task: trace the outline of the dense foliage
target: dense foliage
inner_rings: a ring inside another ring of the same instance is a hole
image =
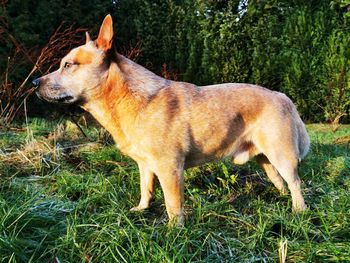
[[[12,57],[18,49],[12,41],[6,41],[9,32],[27,51],[34,47],[40,50],[57,27],[64,20],[77,26],[91,29],[95,33],[104,15],[108,12],[114,15],[117,42],[119,49],[124,51],[136,46],[141,48],[141,54],[135,59],[140,63],[158,73],[171,72],[170,76],[175,77],[179,80],[189,81],[200,85],[225,82],[245,82],[256,83],[274,90],[282,91],[292,98],[303,118],[309,121],[349,121],[350,95],[350,51],[348,47],[350,42],[350,0],[279,1],[275,0],[215,0],[135,0],[129,1],[123,0],[105,1],[101,0],[87,1],[54,1],[5,1],[0,12],[0,28],[7,29],[0,32],[0,70],[2,83],[8,66],[7,56]],[[22,60],[9,76],[12,82],[20,81],[26,75],[33,62],[29,60]]]

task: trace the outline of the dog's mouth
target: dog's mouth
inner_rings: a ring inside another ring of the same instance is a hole
[[[57,102],[62,103],[72,103],[74,101],[74,97],[72,96],[67,95],[67,96],[56,98],[55,99]]]
[[[56,96],[52,97],[43,96],[38,92],[36,92],[36,95],[40,98],[38,99],[44,100],[51,103],[62,103],[69,104],[74,102],[75,100],[75,98],[74,97],[70,95],[64,94],[60,96]]]

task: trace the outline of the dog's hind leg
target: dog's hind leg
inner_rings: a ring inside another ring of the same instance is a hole
[[[276,152],[273,154],[267,156],[271,163],[276,169],[284,180],[286,181],[289,189],[291,193],[293,209],[296,212],[303,212],[306,208],[305,204],[304,199],[301,192],[301,181],[298,175],[298,159],[296,156],[292,156],[285,151],[286,149],[282,149],[285,150],[281,152]]]
[[[298,175],[298,163],[299,157],[292,139],[288,140],[288,136],[284,135],[284,137],[274,136],[270,133],[268,137],[262,133],[260,133],[258,141],[258,147],[261,151],[267,158],[280,175],[286,182],[291,193],[293,209],[296,212],[301,212],[305,210],[306,206],[301,191],[301,181]]]
[[[153,196],[154,188],[155,176],[153,172],[145,165],[138,163],[140,175],[140,182],[141,198],[138,206],[131,208],[130,212],[131,211],[141,211],[149,207],[151,201]]]
[[[279,172],[280,174],[287,183],[289,189],[291,193],[292,199],[293,210],[296,212],[301,212],[307,209],[301,192],[301,181],[298,175],[298,159],[294,159],[290,160],[286,159],[283,160],[278,160],[274,165]]]
[[[287,190],[285,187],[285,185],[283,179],[280,175],[276,169],[267,158],[266,156],[261,154],[261,155],[256,156],[256,159],[258,163],[265,171],[267,175],[270,180],[274,185],[280,192],[282,195],[287,194]]]

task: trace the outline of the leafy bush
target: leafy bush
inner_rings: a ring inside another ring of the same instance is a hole
[[[309,121],[349,122],[349,102],[349,33],[350,16],[348,0],[277,1],[239,0],[228,1],[196,0],[183,0],[151,1],[147,0],[117,1],[95,0],[88,3],[81,1],[38,1],[33,2],[16,0],[0,2],[0,82],[0,100],[3,108],[10,90],[27,91],[30,85],[22,80],[38,72],[32,71],[42,48],[63,20],[74,29],[79,28],[91,29],[94,37],[105,13],[112,13],[114,17],[117,47],[121,53],[136,47],[138,57],[132,56],[137,62],[161,75],[201,85],[225,82],[244,82],[255,83],[277,91],[282,91],[292,98],[303,118]],[[40,70],[44,73],[47,66],[52,67],[72,47],[68,46],[56,54],[56,60],[50,61]],[[73,36],[75,40],[85,40],[82,32]]]

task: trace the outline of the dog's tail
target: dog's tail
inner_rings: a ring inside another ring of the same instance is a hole
[[[310,148],[310,139],[305,126],[299,115],[297,113],[296,123],[298,143],[299,157],[299,161],[304,158],[307,154]]]

